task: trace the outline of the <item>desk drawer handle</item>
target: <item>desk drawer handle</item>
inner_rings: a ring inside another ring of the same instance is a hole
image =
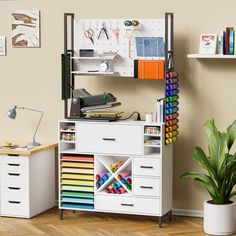
[[[153,187],[151,186],[140,186],[140,188],[147,189],[153,189]]]
[[[134,206],[134,204],[129,204],[121,203],[121,206]]]
[[[114,138],[101,138],[105,141],[116,141],[116,139]]]
[[[20,164],[18,164],[8,163],[9,166],[20,166]]]
[[[20,176],[20,174],[18,173],[8,173],[8,175],[13,176]]]
[[[19,154],[6,154],[9,156],[19,156]]]
[[[16,204],[20,204],[22,202],[18,201],[8,201],[9,203]]]
[[[140,166],[140,168],[147,169],[153,169],[153,166]]]
[[[18,187],[7,187],[11,190],[20,190],[22,188]]]

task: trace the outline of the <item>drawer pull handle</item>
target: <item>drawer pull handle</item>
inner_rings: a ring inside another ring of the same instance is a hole
[[[153,187],[151,186],[140,186],[140,188],[147,189],[153,189]]]
[[[20,190],[22,188],[18,187],[7,187],[11,190]]]
[[[13,176],[20,176],[20,174],[18,173],[8,173],[8,175]]]
[[[129,204],[121,203],[121,206],[134,206],[134,204]]]
[[[114,138],[101,138],[105,141],[116,141],[116,139]]]
[[[140,166],[140,168],[147,169],[153,169],[153,166]]]
[[[9,203],[16,204],[20,204],[22,202],[18,201],[8,201]]]
[[[8,163],[9,166],[20,166],[20,164],[18,164]]]
[[[19,156],[19,154],[6,154],[9,156]]]

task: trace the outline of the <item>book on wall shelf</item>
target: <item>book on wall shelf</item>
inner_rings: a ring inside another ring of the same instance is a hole
[[[217,36],[216,34],[202,34],[200,38],[199,54],[188,54],[187,57],[190,58],[199,58],[205,59],[203,58],[209,59],[210,58],[221,59],[219,58],[226,59],[236,59],[236,39],[235,35],[236,27],[226,27],[224,31],[223,29],[218,37]]]

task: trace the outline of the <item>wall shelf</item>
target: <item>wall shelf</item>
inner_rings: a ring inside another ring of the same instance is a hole
[[[103,53],[105,54],[100,54],[96,56],[90,57],[79,57],[81,56],[77,57],[75,56],[70,58],[74,59],[81,60],[112,60],[119,54],[115,53],[108,53],[110,54]]]
[[[118,75],[118,73],[116,72],[111,72],[113,71],[109,72],[111,71],[103,72],[99,71],[93,72],[79,71],[73,71],[70,73],[80,75]]]
[[[236,55],[228,55],[214,54],[210,55],[212,54],[187,54],[187,58],[203,59],[236,59]]]

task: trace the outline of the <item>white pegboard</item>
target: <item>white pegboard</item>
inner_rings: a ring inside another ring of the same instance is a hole
[[[114,72],[119,76],[130,77],[134,77],[134,59],[137,59],[136,45],[135,41],[135,37],[163,37],[163,42],[165,39],[165,19],[81,19],[77,20],[77,18],[74,23],[74,42],[75,56],[79,56],[79,49],[92,49],[96,52],[100,54],[110,52],[119,54],[113,60],[108,60],[109,66],[109,70],[108,74]],[[75,71],[80,72],[79,74],[86,74],[86,72],[93,70],[99,70],[101,59],[90,58],[86,59],[75,59]],[[128,27],[124,25],[124,20],[138,20],[140,24],[139,26]],[[85,37],[84,32],[89,29],[92,29],[94,33],[93,38],[94,44],[87,38]],[[99,40],[98,36],[104,22],[105,24],[109,38],[108,41],[103,31]],[[130,51],[129,48],[129,41],[128,37],[129,33],[131,35],[130,44]],[[119,30],[119,35],[117,39],[115,31]],[[154,58],[147,58],[150,59],[159,59],[156,57]]]

